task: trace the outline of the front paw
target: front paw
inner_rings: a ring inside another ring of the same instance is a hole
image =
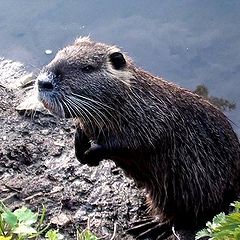
[[[82,162],[84,155],[84,154],[87,150],[91,148],[91,144],[89,139],[84,132],[80,127],[78,127],[76,128],[75,139],[75,154],[77,158],[80,162]]]
[[[89,166],[95,166],[99,165],[100,161],[102,161],[104,158],[105,154],[105,150],[103,146],[93,143],[92,143],[90,148],[86,151],[84,153],[81,160],[79,161],[83,164],[87,164]]]

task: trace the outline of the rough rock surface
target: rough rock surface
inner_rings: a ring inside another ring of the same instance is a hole
[[[111,238],[115,223],[117,232],[115,239],[131,239],[130,236],[125,235],[124,230],[128,227],[130,222],[140,218],[144,213],[144,194],[139,191],[131,180],[125,177],[121,170],[117,168],[112,161],[104,161],[98,167],[90,168],[79,163],[74,156],[73,142],[75,129],[73,120],[65,120],[59,119],[44,111],[39,111],[30,114],[24,111],[24,106],[20,105],[26,97],[26,91],[18,88],[25,84],[28,77],[24,77],[27,73],[22,64],[2,59],[0,63],[0,147],[0,199],[13,209],[25,205],[34,210],[41,209],[43,204],[47,209],[48,221],[59,227],[67,239],[76,239],[76,228],[84,229],[89,219],[91,230],[99,237]],[[28,100],[24,103],[33,104],[32,100]]]

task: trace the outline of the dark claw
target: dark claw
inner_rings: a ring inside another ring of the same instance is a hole
[[[79,161],[83,164],[86,164],[90,166],[97,166],[101,160],[103,160],[106,154],[106,150],[103,146],[93,143],[91,143],[89,139],[86,135],[81,128],[77,127],[75,135],[75,153],[78,160]]]
[[[90,166],[95,166],[99,165],[100,161],[103,160],[105,153],[105,148],[100,145],[96,144],[92,144],[92,145],[83,155],[83,157],[81,161],[84,164],[86,164]]]
[[[91,146],[90,142],[88,138],[81,128],[77,127],[76,129],[75,136],[75,154],[78,160],[82,163],[83,158],[84,154]]]

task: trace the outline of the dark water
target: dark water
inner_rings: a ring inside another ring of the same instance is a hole
[[[96,40],[119,45],[132,56],[136,63],[145,69],[187,88],[193,89],[200,84],[205,84],[209,89],[211,95],[226,98],[237,103],[237,109],[227,114],[237,126],[236,130],[240,132],[240,37],[240,0],[234,0],[151,0],[137,0],[133,1],[127,0],[116,1],[112,0],[90,0],[86,1],[68,0],[41,0],[37,1],[21,0],[0,0],[0,56],[21,61],[30,66],[40,67],[49,61],[53,57],[57,50],[70,43],[78,36],[89,35]],[[45,49],[53,50],[53,55],[45,55]]]

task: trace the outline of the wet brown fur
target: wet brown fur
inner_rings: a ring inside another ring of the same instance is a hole
[[[137,67],[127,55],[123,53],[126,65],[119,69],[115,69],[108,56],[114,52],[121,52],[118,48],[103,44],[94,42],[86,38],[80,38],[72,45],[60,51],[55,58],[42,72],[53,73],[54,90],[50,93],[40,92],[40,99],[47,104],[49,109],[61,116],[78,118],[77,135],[75,144],[77,157],[81,161],[88,149],[94,150],[93,143],[101,149],[98,156],[98,149],[93,155],[97,158],[95,166],[103,158],[112,159],[119,166],[142,187],[146,189],[148,196],[148,204],[153,214],[160,217],[160,221],[169,221],[178,229],[193,229],[202,226],[218,212],[226,210],[231,202],[236,200],[239,190],[239,175],[240,149],[238,139],[225,115],[211,104],[201,97],[162,79],[154,76]],[[94,71],[86,74],[81,70],[87,65],[94,65]],[[68,100],[65,96],[72,96],[72,101]]]

